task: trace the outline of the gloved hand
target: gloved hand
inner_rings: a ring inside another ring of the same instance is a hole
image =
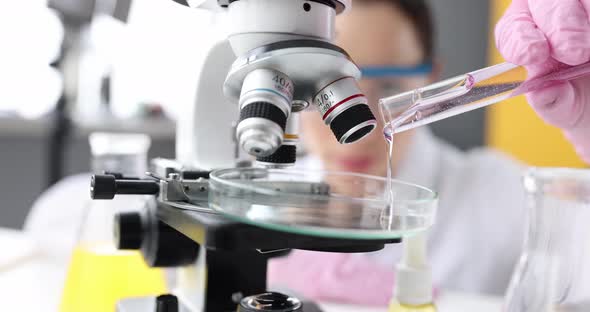
[[[530,75],[534,76],[552,71],[561,66],[582,64],[590,61],[590,0],[514,0],[495,28],[497,47],[506,60],[512,63],[526,66]],[[590,78],[581,78],[539,91],[527,94],[527,99],[536,112],[548,123],[562,129],[565,135],[574,145],[578,153],[586,162],[590,163]]]

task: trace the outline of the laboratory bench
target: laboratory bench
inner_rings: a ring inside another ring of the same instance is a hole
[[[23,232],[0,228],[0,245],[3,251],[0,255],[0,293],[3,309],[24,312],[57,311],[66,271],[65,265],[42,256],[36,249],[34,243]],[[440,312],[497,312],[501,311],[501,298],[473,295],[442,291],[437,299],[437,305]],[[319,304],[325,312],[386,312],[387,308],[366,307],[323,302]]]

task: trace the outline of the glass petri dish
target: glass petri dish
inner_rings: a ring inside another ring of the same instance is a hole
[[[392,179],[393,201],[393,209],[389,209],[389,197],[386,192],[387,182],[385,178],[360,174],[339,172],[253,168],[217,169],[210,174],[209,187],[209,205],[215,210],[233,220],[275,230],[305,235],[345,239],[389,239],[398,238],[428,229],[434,222],[438,200],[437,194],[433,191],[417,185]]]

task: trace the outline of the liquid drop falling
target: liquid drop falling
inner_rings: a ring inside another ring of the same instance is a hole
[[[387,177],[385,188],[386,196],[386,200],[388,203],[388,214],[387,218],[388,230],[392,230],[394,215],[394,194],[392,182],[393,174],[392,172],[393,168],[392,164],[393,158],[394,133],[393,128],[389,125],[384,128],[384,134],[385,138],[388,143],[387,171]]]

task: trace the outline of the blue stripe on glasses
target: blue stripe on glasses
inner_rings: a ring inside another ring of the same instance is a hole
[[[425,63],[414,66],[365,66],[360,68],[363,78],[374,78],[397,77],[401,77],[418,76],[432,73],[433,69],[433,65],[430,63]]]

